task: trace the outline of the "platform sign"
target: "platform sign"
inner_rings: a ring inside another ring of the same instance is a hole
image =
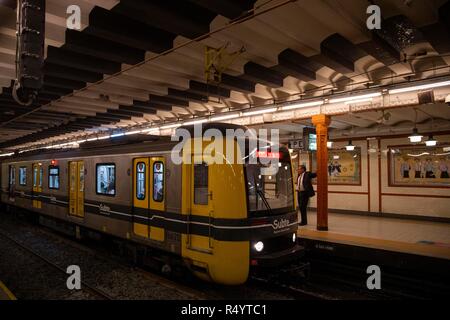
[[[303,142],[305,147],[307,151],[317,151],[317,139],[316,132],[315,128],[311,127],[305,127],[303,130]]]
[[[289,145],[289,149],[298,150],[305,150],[304,148],[304,144],[303,139],[297,139],[293,140],[289,140],[288,145]]]

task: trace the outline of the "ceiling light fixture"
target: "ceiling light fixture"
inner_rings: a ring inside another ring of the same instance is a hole
[[[349,142],[347,146],[345,147],[347,151],[353,151],[355,150],[355,146],[352,144],[352,140],[349,140]]]
[[[292,104],[290,105],[282,106],[280,109],[284,111],[302,108],[317,106],[323,105],[324,103],[323,99],[319,101],[314,101],[299,103]]]
[[[423,136],[418,133],[418,129],[416,128],[414,128],[413,131],[412,135],[411,135],[408,137],[411,143],[420,143],[422,140]]]
[[[423,136],[418,133],[418,130],[416,126],[417,124],[417,110],[416,108],[414,109],[415,113],[414,128],[412,133],[413,134],[408,137],[411,143],[420,143],[422,140]]]
[[[201,124],[209,121],[207,120],[209,119],[200,119],[196,120],[184,122],[184,125],[188,126],[191,125]]]
[[[274,108],[259,109],[261,110],[249,111],[245,112],[241,115],[246,116],[251,116],[263,114],[268,113],[272,113],[278,110],[277,109],[276,107],[272,107]]]
[[[438,82],[429,84],[414,86],[396,89],[389,90],[389,94],[393,94],[409,92],[414,91],[430,89],[446,86],[450,86],[450,81],[444,81],[442,82]]]
[[[118,134],[114,134],[109,137],[112,138],[123,136],[126,134],[124,133],[116,133]]]
[[[0,153],[0,157],[4,157],[14,155],[14,152],[9,153],[1,154]]]
[[[381,92],[378,92],[369,94],[361,95],[351,96],[340,98],[330,99],[329,102],[330,104],[346,102],[362,100],[372,98],[379,97],[382,95]]]
[[[210,121],[215,122],[223,121],[228,120],[234,119],[240,117],[240,113],[233,113],[235,114],[215,115],[210,117]]]
[[[177,124],[171,124],[162,126],[159,128],[163,130],[167,129],[170,129],[179,127],[182,125],[179,123],[175,123]]]
[[[437,141],[438,140],[434,139],[433,135],[430,135],[427,141],[425,141],[426,146],[431,147],[432,147],[437,145]]]
[[[350,101],[346,101],[345,104],[347,105],[360,103],[367,102],[372,102],[373,100],[373,98],[367,98],[365,99],[356,100]]]
[[[153,127],[155,128],[150,128],[142,130],[141,132],[144,133],[157,132],[161,129],[158,127]]]
[[[126,132],[125,135],[131,135],[141,133],[141,130],[136,130],[138,131],[134,131]]]

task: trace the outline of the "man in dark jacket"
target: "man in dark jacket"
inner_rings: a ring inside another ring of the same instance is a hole
[[[298,198],[298,204],[300,209],[301,215],[301,220],[300,225],[307,225],[307,209],[309,198],[315,196],[314,188],[313,188],[311,180],[317,177],[316,173],[306,172],[306,166],[300,164],[298,171],[298,176],[296,186]]]

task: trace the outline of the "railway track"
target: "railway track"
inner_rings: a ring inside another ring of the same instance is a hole
[[[83,264],[82,271],[82,289],[78,290],[77,296],[84,300],[83,291],[87,292],[89,299],[94,298],[104,300],[129,299],[170,299],[197,300],[207,299],[206,294],[182,285],[139,267],[131,266],[122,259],[96,247],[92,248],[67,236],[40,226],[36,226],[20,219],[14,219],[14,223],[9,219],[0,227],[0,236],[25,252],[52,268],[57,270],[59,275],[65,279],[69,276],[63,267],[70,261]],[[59,251],[72,252],[73,255],[59,259],[54,254]],[[99,273],[108,274],[104,277],[94,273],[92,269],[102,269]],[[35,249],[33,249],[34,243],[47,243]],[[128,294],[128,288],[139,292]],[[140,288],[133,288],[134,281]],[[111,277],[110,281],[105,281],[105,277]],[[127,276],[132,280],[128,285]],[[98,287],[109,288],[109,290],[102,289]],[[28,241],[30,245],[24,244]],[[12,230],[16,232],[11,234]],[[59,260],[58,262],[52,260]]]
[[[23,244],[2,232],[0,232],[0,237],[8,241],[18,247],[22,250],[30,254],[46,264],[59,272],[64,276],[67,277],[66,270],[62,268],[58,265],[35,251],[29,247]],[[88,292],[90,296],[96,297],[102,300],[114,300],[109,294],[82,280],[81,281],[83,291]]]
[[[292,295],[295,299],[304,300],[336,300],[336,298],[323,293],[313,291],[313,290],[291,284],[290,283],[277,280],[269,279],[264,277],[258,276],[252,276],[250,280],[255,284],[271,288],[271,290],[287,292],[285,293]]]
[[[20,235],[18,239],[23,239],[27,233],[32,240],[25,238],[26,242],[31,241],[41,243],[51,243],[51,247],[56,247],[56,251],[61,250],[57,248],[62,246],[64,251],[81,251],[102,260],[109,261],[111,265],[119,265],[128,270],[128,273],[145,281],[147,279],[158,286],[179,294],[174,297],[167,297],[164,299],[172,299],[176,298],[186,300],[225,300],[229,299],[250,300],[282,300],[291,299],[296,297],[305,299],[306,295],[302,295],[298,292],[293,293],[286,290],[282,293],[273,291],[258,285],[249,284],[236,287],[225,287],[201,281],[192,277],[188,281],[184,278],[180,279],[177,277],[173,279],[164,275],[160,275],[151,270],[141,266],[137,266],[115,252],[107,242],[85,240],[81,241],[77,240],[72,237],[54,230],[36,224],[36,220],[25,218],[28,216],[0,216],[0,232],[3,228],[13,236]],[[89,268],[94,269],[91,266],[95,261],[89,261]],[[69,259],[63,259],[71,261],[78,257],[69,257]],[[93,279],[89,284],[95,283],[97,279]],[[128,298],[126,299],[133,299],[136,297]],[[64,274],[66,278],[69,275]],[[135,299],[141,299],[139,296]],[[66,262],[62,262],[64,266]]]

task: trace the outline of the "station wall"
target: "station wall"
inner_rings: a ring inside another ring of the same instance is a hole
[[[417,219],[436,220],[450,222],[450,187],[430,187],[414,186],[402,187],[389,185],[388,153],[389,147],[403,145],[410,145],[408,137],[388,137],[370,140],[362,139],[353,139],[353,144],[361,149],[361,185],[329,185],[329,193],[328,198],[330,211],[334,211],[367,214],[381,216],[407,217]],[[312,154],[301,153],[295,159],[295,168],[298,164],[306,163],[309,171],[312,165]],[[450,143],[450,135],[437,135],[433,136],[441,143]],[[347,141],[334,142],[333,148],[345,148]],[[317,197],[312,197],[309,208],[316,208]]]

